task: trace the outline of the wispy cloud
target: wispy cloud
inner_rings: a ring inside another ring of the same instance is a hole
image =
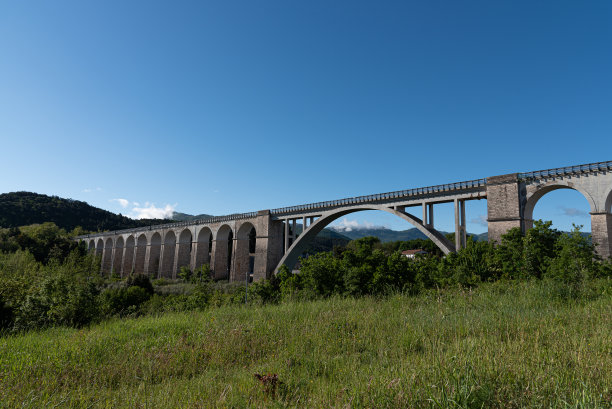
[[[177,204],[171,205],[167,204],[163,207],[157,207],[152,203],[146,202],[143,207],[137,206],[133,206],[131,217],[138,219],[150,219],[154,218],[161,219],[170,219],[173,215]]]
[[[573,217],[585,217],[589,216],[587,212],[576,208],[568,208],[560,206],[559,208],[561,211],[563,215]]]
[[[101,191],[102,189],[101,187],[98,187],[94,188],[86,188],[81,191],[85,193],[90,193],[96,191]]]
[[[476,218],[473,218],[469,221],[473,224],[481,225],[482,226],[486,227],[488,226],[487,217],[484,215],[480,215]]]
[[[337,225],[331,226],[330,227],[335,230],[338,231],[350,232],[351,231],[367,229],[374,229],[387,228],[383,226],[374,225],[374,224],[367,221],[360,223],[356,220],[351,220],[344,218],[339,221]]]
[[[115,198],[117,199],[112,199],[109,201],[114,202],[120,203],[121,207],[126,208],[129,206],[130,202],[126,199],[120,198]]]

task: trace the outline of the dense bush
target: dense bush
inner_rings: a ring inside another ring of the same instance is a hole
[[[230,304],[276,303],[285,300],[314,299],[335,296],[383,296],[397,292],[416,294],[426,289],[456,286],[473,287],[483,282],[504,279],[541,279],[549,281],[557,298],[575,298],[585,294],[592,277],[612,277],[612,262],[598,260],[593,246],[577,227],[569,234],[559,232],[551,228],[550,222],[535,221],[534,228],[523,235],[519,229],[512,229],[502,237],[500,245],[494,246],[488,243],[469,240],[465,249],[444,257],[435,252],[413,258],[402,256],[401,250],[423,244],[408,242],[384,243],[373,237],[361,238],[331,252],[322,252],[300,260],[300,274],[294,274],[283,265],[271,279],[249,285],[247,295],[243,283],[212,282],[210,267],[205,265],[195,271],[182,267],[178,280],[158,279],[152,283],[149,277],[141,274],[132,274],[126,280],[118,277],[104,279],[99,273],[99,258],[87,253],[84,247],[76,244],[65,231],[50,224],[32,226],[16,229],[0,229],[0,330],[21,330],[59,325],[79,327],[107,318],[201,309]]]

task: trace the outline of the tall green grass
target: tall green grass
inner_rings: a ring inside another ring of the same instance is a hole
[[[201,312],[170,313],[155,317],[109,321],[81,330],[58,328],[0,338],[0,408],[95,408],[344,407],[521,408],[609,408],[612,404],[612,293],[609,281],[600,281],[589,297],[570,301],[556,296],[555,288],[545,282],[488,283],[475,290],[430,291],[415,297],[397,295],[382,299],[333,299],[253,307],[220,307]],[[279,383],[258,381],[254,374],[277,374]]]

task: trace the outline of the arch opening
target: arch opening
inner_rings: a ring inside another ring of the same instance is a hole
[[[123,258],[122,276],[126,276],[132,273],[134,268],[134,255],[135,241],[134,236],[130,235],[127,239],[125,245],[124,257]]]
[[[559,230],[568,232],[573,229],[573,224],[583,226],[582,231],[589,234],[591,230],[591,220],[589,212],[592,210],[588,197],[582,192],[567,186],[550,186],[550,187],[539,190],[530,196],[527,200],[524,211],[525,225],[525,231],[533,227],[533,221],[539,219],[552,222],[552,227]]]
[[[112,259],[113,243],[112,238],[107,238],[104,244],[102,265],[102,271],[106,274],[110,274],[111,270]]]
[[[124,241],[122,236],[117,238],[115,246],[112,267],[112,273],[115,274],[122,275],[122,266],[124,247]]]
[[[239,281],[252,280],[252,275],[254,271],[256,252],[256,231],[254,226],[250,222],[245,222],[240,227],[237,233],[235,257],[234,258],[234,265],[232,281]]]
[[[209,227],[204,227],[198,234],[197,239],[196,252],[196,256],[194,268],[199,269],[202,265],[206,264],[210,264],[211,259],[212,245],[212,232]]]
[[[160,271],[160,276],[167,278],[174,278],[175,273],[174,268],[175,255],[176,247],[176,234],[172,231],[168,231],[164,237],[164,241],[162,259],[162,267]]]
[[[96,244],[96,250],[95,248],[96,254],[96,256],[102,256],[104,248],[104,242],[102,238],[99,238]]]
[[[147,246],[147,240],[145,234],[141,234],[138,238],[136,242],[135,258],[134,263],[134,272],[138,274],[142,274],[146,272],[145,267],[146,254]]]
[[[89,241],[88,247],[88,251],[91,252],[95,250],[95,242],[93,239]]]
[[[215,279],[229,279],[230,277],[233,247],[233,231],[228,225],[224,225],[219,228],[216,235],[215,246],[214,275]]]
[[[155,232],[151,238],[150,252],[148,264],[148,275],[155,277],[159,277],[160,271],[161,245],[161,237],[160,233]]]
[[[192,235],[190,229],[185,229],[179,234],[178,251],[177,266],[177,270],[183,267],[190,268],[191,261],[192,247]]]

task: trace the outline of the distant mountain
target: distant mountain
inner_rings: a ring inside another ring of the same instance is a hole
[[[368,228],[348,229],[337,226],[335,226],[330,228],[334,230],[334,231],[343,235],[353,240],[369,236],[378,237],[381,242],[402,241],[407,241],[417,239],[426,239],[426,236],[416,228],[412,228],[407,230],[397,231],[382,227]]]
[[[29,192],[13,192],[0,194],[0,227],[9,228],[47,222],[53,222],[59,227],[70,231],[80,225],[84,230],[94,232],[99,231],[125,229],[171,222],[171,220],[151,219],[145,219],[137,220],[110,212],[90,205],[85,202]]]
[[[192,215],[184,213],[177,212],[173,212],[172,220],[179,221],[189,221],[201,219],[205,219],[213,217],[213,216],[206,214]]]
[[[339,226],[333,226],[331,229],[353,240],[364,237],[371,236],[378,237],[381,242],[406,241],[417,239],[428,239],[421,231],[416,228],[412,228],[407,230],[398,231],[382,227],[368,228],[347,228]],[[478,240],[487,240],[488,234],[486,233],[476,235],[472,235]],[[449,232],[440,231],[443,234],[448,234]]]
[[[324,228],[311,242],[305,251],[305,253],[315,254],[319,252],[332,251],[334,246],[345,247],[352,239],[344,235],[329,228]],[[301,233],[302,229],[302,225],[296,225],[296,232]]]

